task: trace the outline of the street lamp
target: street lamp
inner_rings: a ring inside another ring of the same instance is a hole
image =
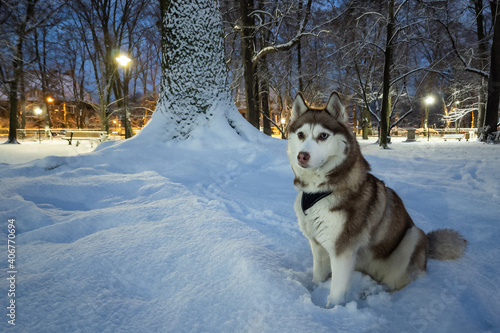
[[[126,73],[124,69],[123,87],[123,101],[124,115],[125,137],[126,139],[132,136],[132,130],[129,118],[130,118],[128,111],[128,81]],[[120,66],[125,69],[129,65],[132,60],[127,56],[123,54],[115,58],[115,59]]]
[[[42,114],[42,109],[39,107],[37,107],[33,110],[36,115],[39,116]],[[40,125],[38,125],[38,143],[41,143],[41,136],[40,129]]]
[[[433,104],[435,102],[435,98],[433,96],[429,96],[424,99],[425,104],[425,112],[424,131],[424,136],[426,132],[428,140],[429,142],[430,134],[428,126],[429,110],[429,106]]]
[[[286,119],[285,118],[281,118],[280,123],[281,121],[281,131],[282,139],[285,139],[285,132],[284,128],[286,121]]]
[[[53,109],[53,111],[57,111],[55,109],[55,102],[54,98],[53,98],[49,96],[49,97],[46,98],[47,102],[48,103],[52,103]],[[48,106],[47,107],[47,111],[49,111]]]
[[[55,105],[54,101],[55,102],[54,98],[53,98],[49,96],[46,98],[47,104],[48,102],[47,107],[47,112],[48,114],[50,107],[49,109],[49,104],[52,103],[52,108],[53,112],[56,112]]]
[[[118,63],[120,66],[125,67],[131,62],[131,59],[127,56],[123,54],[114,59],[118,62]]]

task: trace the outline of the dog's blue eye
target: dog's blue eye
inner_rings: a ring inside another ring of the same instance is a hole
[[[319,136],[319,140],[323,141],[327,139],[329,136],[329,134],[325,133],[321,133]]]
[[[304,139],[305,137],[305,136],[303,132],[299,132],[298,134],[297,132],[297,137],[300,139]]]

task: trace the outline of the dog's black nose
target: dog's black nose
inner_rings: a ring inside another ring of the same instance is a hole
[[[300,152],[297,157],[298,161],[301,163],[307,163],[310,158],[310,154],[306,152]]]

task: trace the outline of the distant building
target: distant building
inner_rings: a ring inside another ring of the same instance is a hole
[[[69,71],[62,73],[55,71],[51,72],[47,90],[47,95],[44,96],[40,79],[36,71],[26,71],[24,85],[25,89],[24,93],[18,91],[18,120],[20,128],[35,128],[44,125],[48,119],[51,128],[91,128],[100,126],[99,118],[93,102],[91,94],[84,89],[79,83],[74,80],[71,72]],[[9,124],[10,103],[9,92],[0,89],[0,128],[8,128]],[[48,117],[45,116],[48,111]]]

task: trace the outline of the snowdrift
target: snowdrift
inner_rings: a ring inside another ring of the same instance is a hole
[[[76,156],[49,157],[21,164],[2,164],[0,170],[0,219],[3,258],[0,262],[3,317],[0,330],[7,332],[423,332],[500,332],[500,261],[500,196],[498,147],[474,142],[394,142],[391,150],[381,150],[371,143],[362,142],[362,149],[375,174],[398,192],[417,225],[425,231],[450,227],[460,231],[470,243],[464,259],[446,262],[429,261],[427,275],[398,292],[390,293],[365,275],[355,273],[346,305],[325,309],[329,282],[317,286],[312,283],[312,258],[307,241],[298,228],[292,206],[296,193],[292,186],[293,176],[286,157],[286,142],[265,137],[247,127],[236,126],[223,115],[213,117],[208,126],[196,129],[187,141],[162,141],[160,122],[154,123],[141,134],[127,141],[102,143],[93,153]],[[8,323],[9,281],[5,279],[8,269],[7,250],[8,219],[15,219],[16,244],[15,326]]]

